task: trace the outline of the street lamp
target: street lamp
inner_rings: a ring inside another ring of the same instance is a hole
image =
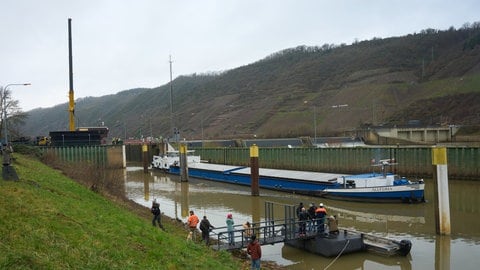
[[[30,83],[15,83],[11,84],[7,84],[3,89],[2,97],[3,99],[4,122],[4,144],[7,145],[8,145],[7,125],[7,110],[6,105],[7,107],[6,96],[7,90],[9,86],[27,86],[32,84]]]

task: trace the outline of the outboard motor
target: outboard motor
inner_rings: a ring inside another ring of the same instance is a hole
[[[412,247],[412,244],[410,240],[401,240],[399,244],[400,247],[399,252],[400,255],[404,256],[408,255]]]

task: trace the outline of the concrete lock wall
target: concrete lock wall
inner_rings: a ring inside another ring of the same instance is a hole
[[[394,168],[396,172],[402,175],[409,176],[432,177],[431,164],[431,147],[378,147],[374,148],[260,148],[259,159],[260,168],[274,168],[339,173],[361,173],[371,171],[371,160],[394,158],[398,164]],[[450,178],[480,180],[480,147],[449,147],[447,152],[449,163],[449,174]],[[249,166],[248,148],[205,148],[196,150],[195,154],[200,155],[202,159],[214,163]]]
[[[371,163],[372,159],[380,159],[395,158],[398,164],[394,168],[397,173],[407,176],[432,177],[431,163],[431,147],[424,146],[406,147],[399,146],[397,147],[376,147],[354,148],[288,148],[284,147],[266,148],[259,148],[259,167],[264,168],[270,168],[311,171],[339,173],[351,174],[372,171]],[[448,147],[447,152],[449,163],[449,176],[453,179],[465,179],[480,180],[480,147]],[[243,166],[250,166],[249,147],[225,147],[203,148],[188,148],[195,151],[194,155],[200,155],[202,160],[213,163]],[[142,162],[142,145],[126,145],[126,156],[127,162]],[[158,153],[158,145],[148,145],[148,157],[150,161]]]
[[[60,160],[66,162],[87,162],[101,166],[111,168],[123,168],[123,155],[122,146],[114,146],[96,145],[94,146],[77,146],[55,147],[45,147],[41,148],[44,154],[53,154]]]

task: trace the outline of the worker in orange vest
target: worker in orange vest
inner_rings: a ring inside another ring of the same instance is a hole
[[[317,233],[324,233],[324,228],[325,220],[327,215],[327,211],[324,206],[321,202],[315,211],[315,218],[317,222]]]
[[[187,220],[187,224],[190,230],[193,240],[197,239],[196,238],[197,224],[199,223],[199,219],[197,215],[194,214],[194,211],[190,210],[190,215]]]

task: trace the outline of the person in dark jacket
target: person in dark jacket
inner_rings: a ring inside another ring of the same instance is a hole
[[[160,204],[154,199],[153,203],[152,201],[151,213],[153,214],[152,225],[155,226],[157,222],[159,226],[163,231],[164,229],[164,228],[161,222],[161,215]]]
[[[296,214],[298,219],[299,218],[301,211],[302,208],[304,207],[303,202],[300,202],[296,209]]]
[[[209,239],[210,241],[209,232],[212,231],[210,230],[215,228],[213,227],[209,221],[206,216],[203,216],[203,218],[200,223],[200,229],[202,233],[202,239],[205,241],[206,245],[209,245]]]
[[[309,217],[308,230],[311,231],[315,231],[315,215],[316,205],[315,207],[314,203],[310,203],[310,205],[307,211]]]
[[[301,236],[305,236],[306,234],[306,223],[308,220],[308,214],[305,208],[302,208],[300,213],[299,216],[299,235]]]
[[[247,247],[247,252],[251,257],[251,269],[260,269],[260,261],[262,253],[261,251],[261,247],[259,243],[256,239],[256,235],[252,235],[251,240]]]

